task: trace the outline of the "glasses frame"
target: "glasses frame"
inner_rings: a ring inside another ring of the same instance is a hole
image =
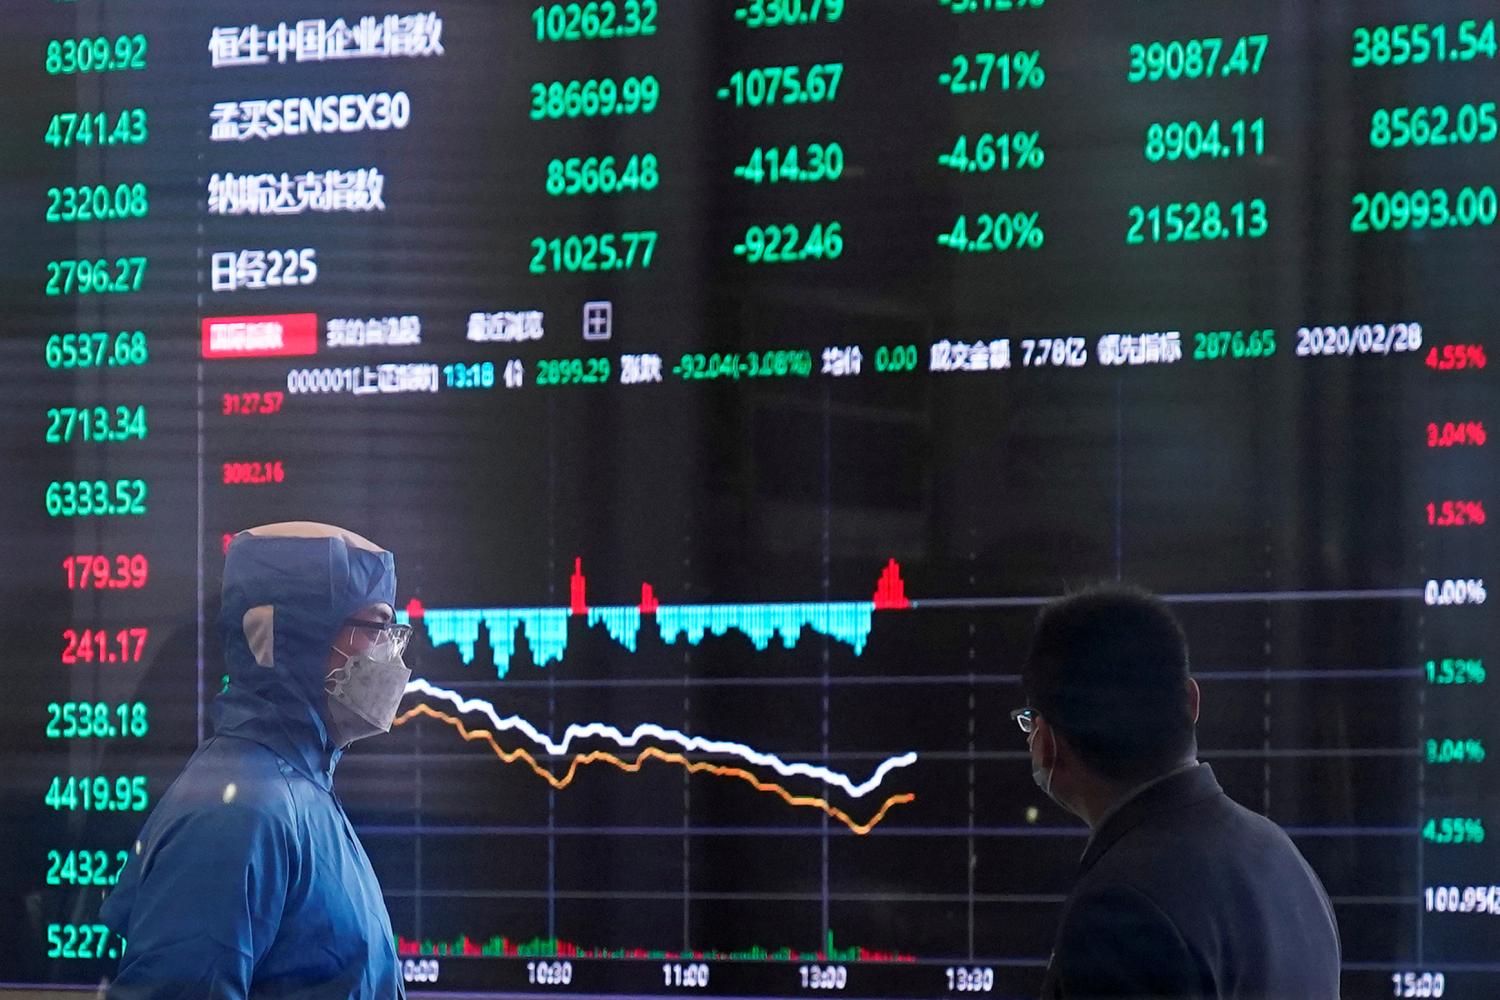
[[[344,620],[343,627],[368,630],[377,633],[371,648],[387,642],[394,646],[394,655],[399,656],[404,653],[412,635],[412,626],[404,623],[376,621],[351,617]]]
[[[1023,733],[1029,736],[1034,733],[1036,720],[1039,716],[1034,708],[1028,706],[1015,709],[1010,712],[1010,718],[1015,721]]]

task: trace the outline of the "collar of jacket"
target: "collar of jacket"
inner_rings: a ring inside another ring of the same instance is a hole
[[[334,769],[343,751],[333,746],[328,737],[326,725],[314,708],[276,680],[269,670],[265,677],[247,682],[237,679],[228,690],[217,697],[210,711],[216,734],[251,740],[269,748],[301,774],[326,791],[332,791]]]
[[[1185,807],[1205,799],[1225,794],[1208,764],[1200,764],[1169,776],[1149,786],[1119,807],[1094,833],[1080,862],[1080,871],[1087,872],[1109,848],[1128,832],[1150,817]]]

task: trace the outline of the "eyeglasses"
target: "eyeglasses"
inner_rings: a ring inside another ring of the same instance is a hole
[[[1023,733],[1029,736],[1034,732],[1038,715],[1032,707],[1025,707],[1012,710],[1010,714],[1011,719],[1016,722]]]
[[[364,631],[368,638],[371,649],[378,649],[387,655],[400,656],[404,651],[411,637],[412,627],[408,624],[385,622],[354,618],[344,620],[344,625],[352,630],[357,629]]]

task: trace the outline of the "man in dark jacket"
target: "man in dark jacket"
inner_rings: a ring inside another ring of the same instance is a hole
[[[296,522],[255,528],[237,535],[228,549],[220,623],[231,684],[212,706],[215,735],[200,747],[148,818],[117,886],[100,911],[103,922],[128,939],[108,1000],[242,1000],[247,997],[294,996],[311,1000],[393,1000],[404,995],[389,917],[375,873],[332,788],[334,767],[350,741],[388,730],[410,674],[400,659],[410,629],[390,623],[396,588],[392,555],[352,532],[326,525]]]
[[[1012,714],[1028,737],[1034,778],[1046,794],[1092,827],[1077,884],[1065,905],[1042,993],[1047,1000],[1098,998],[1210,998],[1228,1000],[1333,1000],[1339,996],[1340,948],[1334,913],[1320,882],[1285,833],[1270,821],[1228,799],[1208,766],[1195,761],[1199,690],[1189,673],[1185,638],[1173,615],[1160,599],[1127,587],[1096,588],[1061,600],[1044,609],[1022,674],[1028,705]]]

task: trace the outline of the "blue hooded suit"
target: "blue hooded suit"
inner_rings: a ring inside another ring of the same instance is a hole
[[[329,737],[323,686],[331,641],[344,618],[373,603],[395,604],[394,558],[354,535],[321,525],[278,525],[265,529],[323,530],[327,537],[290,537],[244,532],[234,538],[227,555],[220,625],[231,683],[210,709],[214,731],[153,809],[115,889],[102,907],[101,919],[128,942],[108,994],[110,1000],[145,998],[389,998],[405,996],[389,916],[372,866],[332,788],[333,771],[342,752]],[[244,625],[250,617],[271,625],[249,640]]]

